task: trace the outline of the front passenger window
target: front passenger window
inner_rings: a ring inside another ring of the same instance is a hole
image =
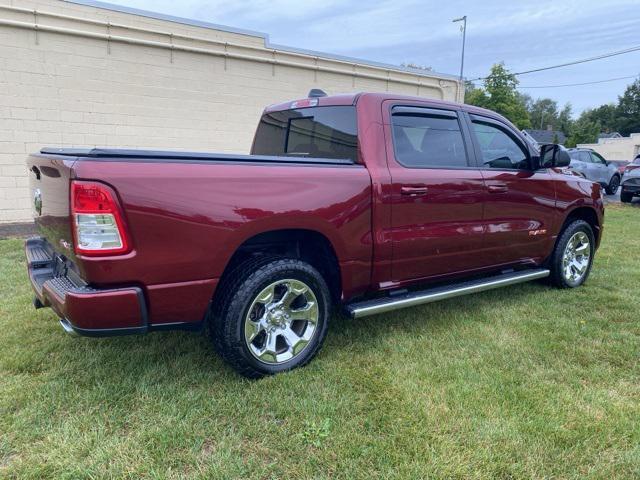
[[[473,128],[480,147],[482,158],[482,163],[484,167],[499,169],[529,169],[529,157],[522,147],[503,130],[490,124],[477,121],[473,121]]]

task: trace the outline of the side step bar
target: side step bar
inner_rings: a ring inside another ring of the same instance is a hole
[[[359,318],[371,315],[388,312],[394,310],[433,302],[478,292],[489,290],[542,278],[550,275],[550,270],[541,268],[503,274],[434,288],[426,290],[410,292],[408,294],[362,301],[346,305],[346,309],[352,318]]]

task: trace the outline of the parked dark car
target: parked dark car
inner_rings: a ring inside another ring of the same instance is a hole
[[[640,155],[638,155],[631,164],[628,165],[622,180],[621,199],[622,203],[630,203],[635,196],[640,196]]]
[[[268,107],[261,116],[250,155],[138,150],[45,148],[27,158],[39,237],[26,241],[29,276],[35,292],[35,305],[52,307],[66,332],[102,336],[207,326],[215,349],[240,373],[253,378],[305,365],[318,351],[326,335],[332,307],[339,304],[354,318],[546,277],[558,288],[575,288],[585,283],[602,236],[604,209],[600,186],[566,171],[570,156],[555,144],[531,149],[517,128],[495,112],[467,105],[389,94],[367,93],[296,100]]]
[[[596,182],[603,186],[607,195],[613,195],[617,192],[620,185],[622,175],[618,170],[617,165],[609,162],[596,152],[590,149],[579,148],[569,149],[569,154],[571,158],[570,168],[589,180]]]

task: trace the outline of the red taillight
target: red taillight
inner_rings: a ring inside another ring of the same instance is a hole
[[[110,188],[105,185],[96,182],[72,181],[71,186],[71,213],[73,224],[73,230],[75,250],[77,254],[90,256],[122,254],[129,251],[129,245],[120,209],[115,200],[115,195]]]

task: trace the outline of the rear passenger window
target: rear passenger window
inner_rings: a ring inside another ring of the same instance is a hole
[[[478,121],[473,121],[473,129],[479,144],[482,157],[482,163],[485,168],[506,169],[530,169],[529,158],[523,147],[516,142],[512,137],[500,128],[491,124]]]
[[[392,126],[395,155],[398,162],[402,165],[409,168],[451,168],[468,166],[464,142],[457,117],[454,112],[443,111],[442,117],[436,113],[421,114],[418,108],[406,108],[409,112],[401,110],[392,114]],[[425,111],[433,112],[432,108]]]

